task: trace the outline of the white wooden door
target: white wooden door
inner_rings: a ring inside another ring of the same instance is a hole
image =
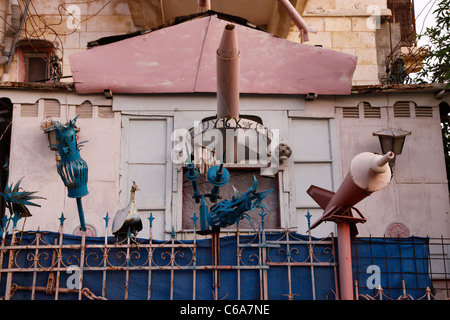
[[[155,239],[164,239],[164,233],[169,230],[172,222],[170,213],[171,205],[172,163],[170,159],[170,137],[172,130],[172,118],[162,117],[144,117],[124,116],[122,122],[122,153],[120,186],[121,191],[120,200],[121,207],[125,207],[130,200],[130,191],[133,180],[141,190],[136,192],[135,203],[143,223],[143,230],[138,234],[138,238],[149,238],[149,222],[148,218],[152,212],[154,218],[152,234]]]
[[[336,159],[337,141],[335,136],[334,121],[329,119],[292,118],[291,123],[290,138],[293,151],[294,165],[295,201],[297,226],[301,232],[307,231],[307,221],[305,217],[308,211],[312,214],[311,224],[317,220],[322,215],[323,211],[306,192],[312,184],[335,192],[335,182],[338,178],[338,167],[336,163]],[[313,230],[313,236],[327,236],[330,232],[334,231],[334,227],[332,223],[327,223]]]

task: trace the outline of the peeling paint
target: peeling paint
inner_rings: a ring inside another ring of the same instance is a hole
[[[102,93],[106,87],[116,93],[151,93],[216,92],[216,52],[223,29],[230,21],[219,19],[216,14],[178,24],[82,52],[73,54],[69,57],[77,93]],[[312,92],[319,94],[350,94],[352,86],[351,80],[356,67],[356,57],[351,55],[323,48],[295,43],[275,36],[269,33],[236,24],[236,30],[241,51],[240,93],[277,94],[307,94]],[[119,75],[121,84],[113,83]],[[139,56],[138,62],[129,56]]]

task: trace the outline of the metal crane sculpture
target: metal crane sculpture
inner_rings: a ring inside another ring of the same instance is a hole
[[[142,230],[143,227],[141,219],[137,211],[135,204],[135,192],[140,190],[134,180],[131,189],[131,196],[130,201],[126,208],[118,211],[117,212],[114,218],[112,226],[112,233],[116,236],[116,241],[120,241],[125,238],[136,237],[137,233]]]
[[[81,198],[88,195],[87,183],[88,179],[88,167],[86,162],[81,158],[80,151],[85,141],[78,143],[75,130],[75,123],[78,117],[78,116],[64,125],[57,121],[54,121],[55,125],[55,131],[57,142],[56,146],[61,157],[61,160],[58,166],[57,171],[68,190],[68,197],[72,198],[76,198],[81,230],[86,232],[85,218]]]

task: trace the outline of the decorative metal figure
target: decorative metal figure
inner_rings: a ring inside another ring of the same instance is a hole
[[[113,221],[112,228],[112,232],[115,236],[117,241],[124,239],[122,238],[135,237],[138,232],[142,230],[143,226],[135,205],[135,192],[140,190],[133,180],[133,184],[131,188],[131,196],[130,201],[126,208],[118,211],[115,216]]]
[[[88,195],[87,183],[88,179],[88,167],[86,162],[81,158],[80,151],[85,141],[78,143],[75,130],[75,123],[78,117],[78,116],[64,125],[57,121],[54,121],[55,125],[55,131],[57,142],[56,146],[61,157],[61,160],[57,168],[57,171],[68,190],[68,197],[72,198],[76,198],[81,230],[86,232],[85,218],[81,198]]]
[[[223,164],[214,166],[209,169],[207,173],[207,179],[213,186],[210,194],[200,194],[198,187],[197,180],[200,176],[192,163],[187,165],[188,171],[185,177],[192,182],[194,193],[193,197],[200,206],[200,231],[197,232],[204,235],[212,233],[212,231],[230,226],[242,219],[246,218],[250,221],[250,218],[246,212],[252,211],[256,208],[260,208],[269,210],[262,200],[272,192],[273,189],[261,192],[256,192],[257,186],[257,180],[254,176],[254,182],[249,191],[243,194],[239,192],[235,189],[235,192],[231,199],[226,199],[219,202],[212,206],[209,211],[204,198],[208,197],[212,203],[220,199],[219,192],[220,187],[226,185],[230,179],[230,175],[227,169],[223,167]]]
[[[371,194],[382,189],[388,185],[392,178],[390,166],[387,164],[394,158],[395,154],[390,151],[384,155],[380,155],[370,152],[364,152],[359,154],[352,159],[349,172],[336,192],[330,191],[313,185],[306,191],[318,204],[324,211],[323,215],[309,227],[309,230],[313,229],[322,223],[328,221],[335,221],[337,225],[338,243],[339,270],[340,286],[340,298],[343,300],[351,300],[354,298],[353,287],[351,241],[351,237],[356,236],[358,232],[356,226],[357,223],[365,223],[366,219],[354,206]],[[356,212],[359,216],[354,216],[352,211]]]
[[[211,226],[216,228],[227,227],[245,218],[251,222],[247,212],[252,211],[256,208],[266,209],[269,210],[267,206],[261,201],[273,191],[272,189],[261,192],[256,192],[257,186],[257,180],[254,176],[254,181],[252,187],[247,189],[250,190],[244,194],[239,193],[235,188],[235,193],[231,200],[226,199],[216,204],[212,207],[208,216],[208,222]]]
[[[27,207],[28,206],[33,206],[40,207],[40,205],[32,202],[29,200],[38,199],[47,199],[39,196],[33,196],[38,191],[20,191],[21,189],[20,184],[23,178],[19,179],[15,185],[11,184],[10,186],[6,185],[4,192],[0,194],[4,199],[6,206],[9,210],[10,214],[9,220],[12,220],[15,227],[19,219],[23,217],[27,218],[32,215]],[[8,230],[7,221],[6,215],[2,219],[2,227],[0,231],[0,234],[3,234],[3,230]]]

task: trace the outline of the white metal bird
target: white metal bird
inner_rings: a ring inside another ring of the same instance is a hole
[[[112,232],[115,236],[117,241],[119,241],[129,236],[133,236],[136,237],[137,233],[142,230],[143,226],[135,205],[135,192],[140,189],[133,180],[133,184],[131,188],[131,198],[129,203],[126,208],[118,211],[117,212],[114,218],[112,226]]]

